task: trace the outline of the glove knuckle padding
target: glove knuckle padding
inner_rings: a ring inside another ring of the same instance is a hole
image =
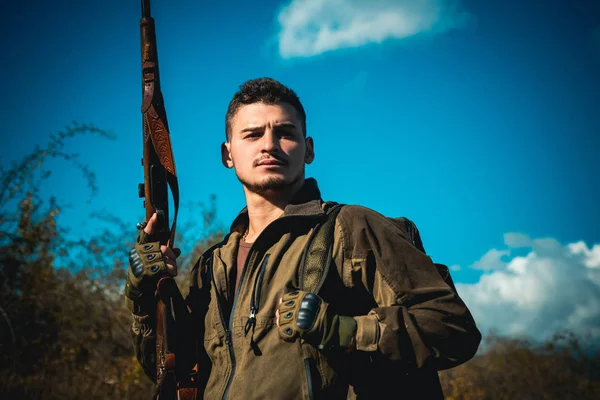
[[[299,337],[323,351],[331,351],[337,349],[351,349],[354,345],[354,338],[357,328],[357,324],[354,318],[335,314],[323,300],[317,294],[301,291],[294,291],[283,296],[278,308],[279,316],[279,331],[282,338],[287,341],[292,341]]]
[[[295,339],[297,337],[304,337],[314,330],[319,328],[317,322],[322,311],[322,307],[323,303],[319,296],[312,293],[298,291],[294,291],[284,295],[278,309],[279,313],[279,330],[283,338],[287,340]]]
[[[126,285],[126,295],[133,300],[139,299],[145,292],[155,291],[157,277],[167,272],[167,266],[160,248],[160,242],[145,242],[149,235],[143,236],[141,232],[135,245],[129,252],[129,261],[130,269]]]
[[[135,248],[132,248],[129,253],[129,262],[132,274],[137,278],[139,278],[143,273],[143,263],[138,253]]]
[[[299,308],[296,322],[298,327],[303,330],[310,330],[313,326],[316,320],[316,318],[320,309],[321,301],[319,297],[311,293],[307,293],[302,300]]]

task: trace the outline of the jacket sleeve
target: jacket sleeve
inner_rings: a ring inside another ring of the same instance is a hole
[[[202,257],[192,269],[190,277],[190,289],[185,301],[191,317],[177,325],[177,329],[183,329],[177,334],[178,342],[185,342],[184,354],[177,354],[177,368],[185,369],[199,362],[197,358],[199,345],[198,340],[203,334],[203,324],[195,322],[204,320],[202,314],[205,310],[208,290],[201,290],[205,280],[202,273],[203,259]],[[132,314],[131,336],[136,357],[145,374],[156,384],[156,305],[141,305],[126,298],[126,303]],[[204,369],[200,371],[199,375],[206,371],[206,365],[200,364]]]
[[[472,358],[478,349],[481,337],[470,312],[458,295],[443,279],[431,259],[413,246],[399,227],[387,218],[367,208],[356,206],[346,206],[339,214],[336,224],[334,257],[344,283],[349,288],[360,284],[371,293],[377,306],[366,315],[356,316],[357,325],[356,350],[376,353],[391,361],[402,361],[408,366],[432,368],[439,370],[454,367]]]
[[[155,311],[146,310],[144,313],[137,311],[132,312],[133,321],[130,329],[135,354],[138,361],[144,372],[152,381],[156,383],[156,352]],[[134,309],[134,306],[128,298],[127,300],[130,310]]]

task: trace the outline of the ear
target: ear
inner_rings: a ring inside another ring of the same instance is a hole
[[[230,142],[223,142],[221,146],[222,163],[226,168],[230,169],[234,167],[234,164],[232,159],[231,154]]]
[[[307,164],[311,164],[313,161],[315,157],[314,150],[314,143],[312,137],[307,137],[305,140],[306,145],[305,162]]]

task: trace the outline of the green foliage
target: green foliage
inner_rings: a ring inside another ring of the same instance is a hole
[[[529,340],[501,337],[491,333],[486,339],[486,351],[468,362],[456,368],[439,373],[447,400],[487,399],[491,400],[500,399],[554,399],[558,400],[581,399],[600,399],[600,351],[596,348],[586,348],[584,337],[570,332],[558,334],[541,344]]]
[[[137,233],[134,227],[105,212],[98,212],[92,217],[103,220],[107,228],[85,238],[69,239],[68,230],[60,227],[58,221],[61,209],[53,199],[38,197],[36,187],[51,175],[44,168],[44,161],[50,158],[62,159],[82,170],[92,194],[97,190],[94,173],[77,160],[77,155],[64,152],[65,140],[81,134],[93,134],[108,138],[112,135],[91,126],[75,124],[52,136],[46,148],[39,147],[8,169],[0,169],[0,338],[0,398],[55,399],[150,399],[154,391],[153,383],[144,375],[135,358],[130,336],[131,315],[126,308],[122,292],[126,274],[128,249],[132,246]],[[210,209],[200,205],[204,211],[203,239],[198,243],[185,241],[191,235],[178,234],[178,242],[191,254],[179,264],[188,271],[195,255],[218,237],[218,232],[210,231],[214,226],[214,200]],[[183,289],[188,287],[183,271],[177,279]]]

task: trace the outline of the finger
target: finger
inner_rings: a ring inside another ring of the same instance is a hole
[[[290,299],[282,303],[281,300],[278,307],[278,311],[282,314],[283,314],[290,310],[294,309],[297,299]]]
[[[288,300],[295,299],[307,293],[299,290],[294,290],[294,291],[284,294],[284,295],[281,300],[287,302]]]
[[[276,309],[276,325],[279,326],[279,309]],[[280,305],[282,302],[282,298],[280,298],[279,301],[278,305]]]
[[[173,261],[169,259],[165,259],[165,263],[167,267],[167,271],[169,274],[170,275],[174,277],[177,276],[178,272],[178,268],[176,263]]]
[[[144,228],[144,232],[146,232],[148,234],[153,234],[154,232],[155,226],[158,218],[156,213],[154,213],[151,218],[147,221],[147,225]]]
[[[172,260],[176,260],[176,259],[180,253],[180,250],[178,249],[172,249],[169,247],[165,245],[161,245],[160,248],[164,256]],[[176,254],[174,250],[179,250],[179,254]]]
[[[161,251],[162,252],[164,257],[164,261],[166,264],[168,273],[173,276],[177,276],[178,270],[176,259],[177,258],[173,250],[174,249],[172,249],[165,245],[161,245],[160,247]]]

